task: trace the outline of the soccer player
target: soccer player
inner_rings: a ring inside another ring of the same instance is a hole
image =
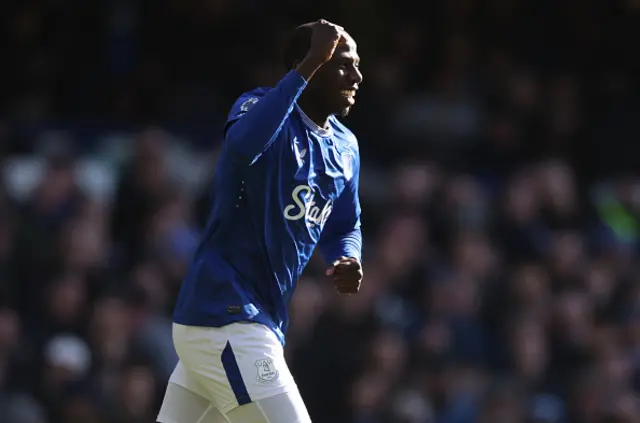
[[[224,145],[214,179],[214,197],[205,233],[182,285],[174,315],[174,342],[180,360],[170,379],[158,420],[162,423],[287,423],[310,422],[309,416],[284,358],[283,344],[288,323],[287,307],[298,279],[317,245],[329,265],[327,272],[339,294],[357,294],[362,279],[361,254],[360,206],[358,197],[359,153],[356,137],[334,115],[347,115],[354,102],[354,97],[362,78],[355,41],[341,27],[323,20],[297,27],[285,49],[285,61],[289,71],[273,89],[259,88],[244,94],[233,105],[226,123]]]

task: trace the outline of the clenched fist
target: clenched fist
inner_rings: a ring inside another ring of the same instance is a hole
[[[336,289],[339,294],[344,294],[348,295],[358,293],[360,288],[363,277],[363,273],[361,264],[356,258],[339,257],[326,271],[326,275],[332,277]]]
[[[319,67],[320,67],[331,59],[338,45],[342,41],[346,40],[346,35],[343,27],[337,25],[329,22],[323,19],[321,19],[308,25],[312,30],[309,52],[296,69],[308,80],[312,77]]]

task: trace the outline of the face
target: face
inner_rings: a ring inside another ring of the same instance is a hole
[[[349,35],[347,38],[342,40],[336,49],[331,60],[322,66],[311,81],[309,87],[314,93],[317,100],[326,107],[329,113],[337,115],[346,116],[355,102],[355,95],[363,78],[359,68],[360,59],[357,53],[357,47],[355,42]]]

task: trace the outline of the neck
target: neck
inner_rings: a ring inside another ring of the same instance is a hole
[[[308,97],[303,94],[298,101],[298,105],[303,111],[314,123],[320,127],[325,129],[329,127],[329,114],[325,112],[321,112],[314,102],[311,101]]]

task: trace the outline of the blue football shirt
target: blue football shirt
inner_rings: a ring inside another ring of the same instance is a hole
[[[297,71],[291,71],[273,88],[260,88],[243,94],[232,107],[225,128],[225,140],[213,183],[213,200],[207,226],[181,288],[174,314],[174,322],[184,325],[218,327],[241,321],[261,323],[272,329],[283,344],[288,322],[288,305],[297,282],[317,245],[328,264],[341,256],[361,258],[362,237],[360,226],[360,205],[358,195],[358,183],[360,164],[358,144],[355,136],[335,116],[330,117],[328,128],[321,128],[309,119],[295,103],[308,83]]]

